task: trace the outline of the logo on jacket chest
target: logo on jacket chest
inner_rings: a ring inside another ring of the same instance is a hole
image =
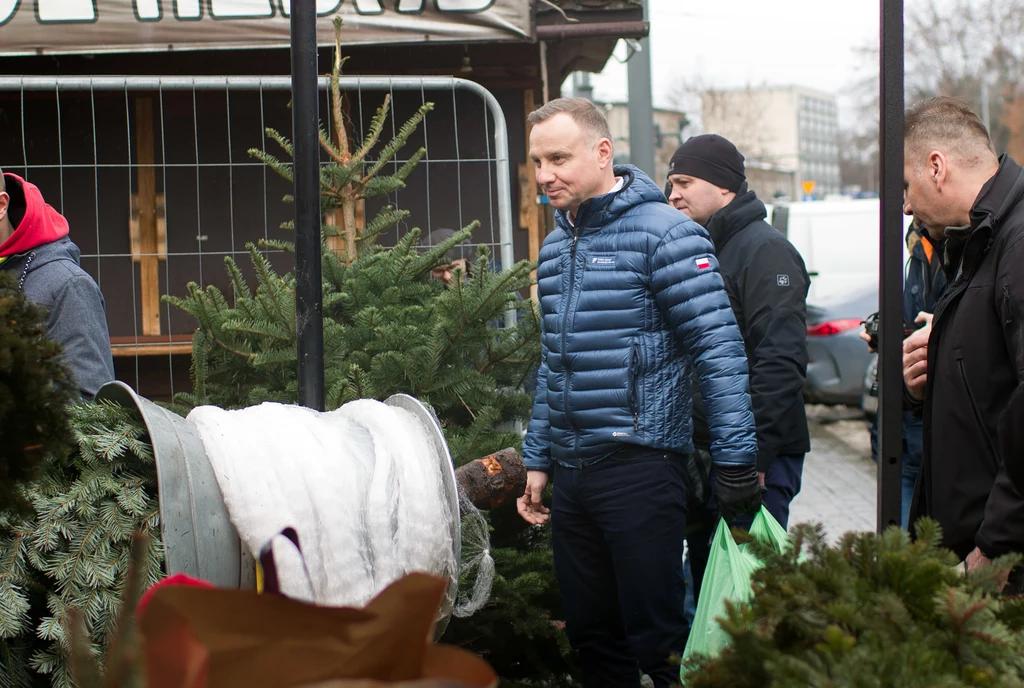
[[[587,259],[586,267],[590,270],[615,269],[617,264],[617,257],[615,253],[592,253]]]

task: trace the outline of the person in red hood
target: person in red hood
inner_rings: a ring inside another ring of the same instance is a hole
[[[67,220],[45,201],[38,187],[13,174],[0,172],[0,271],[13,275],[26,298],[47,310],[46,323],[47,335],[62,346],[65,362],[74,376],[84,399],[92,399],[102,384],[115,379],[103,297],[96,283],[79,265],[80,249],[68,238],[69,228]]]

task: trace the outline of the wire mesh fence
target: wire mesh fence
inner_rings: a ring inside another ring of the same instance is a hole
[[[280,225],[292,218],[293,206],[282,199],[292,192],[291,184],[248,153],[253,148],[288,158],[266,132],[269,127],[291,138],[290,85],[288,77],[0,77],[0,169],[22,176],[40,188],[45,199],[69,220],[72,241],[81,249],[81,266],[94,277],[104,295],[117,377],[152,399],[166,399],[189,388],[191,341],[195,321],[160,300],[162,294],[184,295],[187,282],[229,290],[223,257],[242,256],[237,264],[247,270],[247,245],[263,239],[292,239]],[[496,268],[513,264],[511,197],[507,131],[501,108],[491,94],[474,82],[444,77],[343,77],[344,111],[352,139],[361,140],[386,94],[390,95],[387,130],[392,134],[424,103],[433,103],[433,109],[390,165],[395,171],[421,146],[427,152],[402,189],[366,203],[365,217],[372,217],[383,203],[410,211],[409,217],[377,241],[391,245],[413,226],[422,229],[422,243],[433,243],[429,233],[439,229],[458,229],[479,220],[472,242],[488,246]],[[292,271],[295,258],[285,252],[265,251],[277,270]],[[320,118],[331,131],[326,78],[321,79]]]

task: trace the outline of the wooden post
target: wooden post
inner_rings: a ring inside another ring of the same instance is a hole
[[[138,190],[139,255],[140,271],[142,326],[142,335],[161,335],[161,327],[159,311],[160,299],[157,224],[157,200],[154,164],[153,100],[147,97],[136,98],[136,150]]]
[[[531,125],[526,123],[527,160],[519,169],[520,211],[520,226],[528,232],[528,257],[530,261],[537,261],[541,244],[543,239],[539,209],[537,203],[537,191],[536,170],[533,161],[529,159],[529,140]],[[524,111],[527,116],[535,109],[535,97],[533,89],[525,89],[524,94]],[[531,286],[531,297],[536,301],[537,297],[536,270],[532,274],[535,283]]]
[[[509,502],[518,499],[525,491],[527,474],[525,466],[519,453],[513,448],[508,448],[473,461],[464,465],[456,470],[456,480],[469,499],[477,508],[490,510],[498,508]]]

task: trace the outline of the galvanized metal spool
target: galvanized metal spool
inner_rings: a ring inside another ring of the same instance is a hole
[[[256,587],[255,560],[241,542],[235,528],[231,523],[222,495],[201,439],[194,425],[177,415],[138,395],[126,383],[115,381],[103,386],[96,395],[96,401],[109,400],[136,411],[147,429],[153,449],[156,466],[160,517],[161,537],[165,553],[165,566],[169,575],[181,573],[208,581],[219,587],[252,589]]]
[[[156,466],[162,543],[165,551],[165,566],[169,575],[182,573],[208,581],[219,587],[251,589],[256,588],[256,567],[254,558],[240,539],[231,521],[213,470],[196,427],[185,419],[136,394],[126,383],[116,381],[104,385],[95,396],[97,401],[107,400],[136,411],[146,427],[153,449]],[[458,489],[453,462],[439,422],[435,414],[420,401],[409,395],[397,394],[386,399],[384,403],[411,413],[422,425],[426,439],[438,460],[445,500],[452,510],[451,538],[457,563],[461,555],[461,530]],[[437,617],[435,636],[441,637],[454,609],[459,577],[457,570],[449,572],[450,582]]]

